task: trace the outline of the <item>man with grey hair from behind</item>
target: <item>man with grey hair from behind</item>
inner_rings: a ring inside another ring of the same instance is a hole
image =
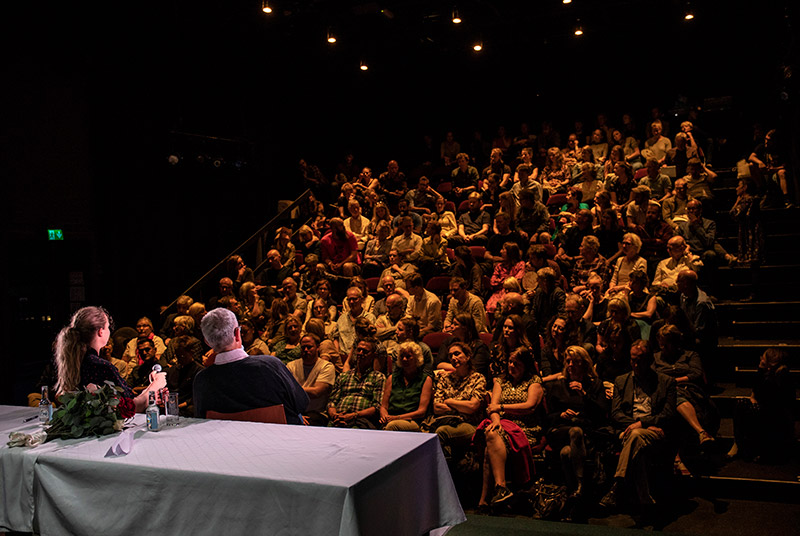
[[[303,424],[301,413],[305,411],[309,401],[308,396],[289,371],[277,357],[264,355],[248,356],[243,348],[239,325],[235,315],[227,309],[217,308],[206,314],[201,323],[201,329],[206,342],[215,352],[214,364],[199,372],[194,380],[193,395],[196,417],[205,418],[208,410],[230,413],[283,404],[287,424]]]

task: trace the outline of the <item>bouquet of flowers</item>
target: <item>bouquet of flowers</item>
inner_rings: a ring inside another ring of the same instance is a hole
[[[103,386],[93,391],[87,389],[66,393],[57,398],[61,405],[54,413],[45,431],[47,435],[46,442],[57,438],[70,439],[93,435],[97,436],[108,435],[122,430],[125,419],[133,416],[135,412],[133,400],[120,396],[124,390],[107,380]]]

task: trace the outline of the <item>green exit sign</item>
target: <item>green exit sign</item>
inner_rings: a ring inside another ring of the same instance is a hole
[[[64,240],[63,230],[61,229],[49,229],[47,230],[48,234],[48,240],[53,241],[57,241]]]

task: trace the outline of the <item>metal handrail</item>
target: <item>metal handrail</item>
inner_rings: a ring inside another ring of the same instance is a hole
[[[308,199],[312,192],[307,189],[287,207],[279,213],[225,257],[198,279],[184,291],[179,295],[188,295],[195,289],[206,282],[219,268],[225,264],[228,258],[239,253],[243,249],[262,239],[265,233],[270,229],[276,227],[279,222],[283,220],[285,215],[289,214],[303,202]],[[162,318],[176,305],[177,297],[159,314]],[[264,263],[259,259],[255,262],[259,267]]]

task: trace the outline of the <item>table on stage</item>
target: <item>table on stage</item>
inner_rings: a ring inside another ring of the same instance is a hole
[[[104,457],[119,435],[73,440],[57,440],[33,448],[7,447],[5,441],[11,431],[33,432],[41,428],[34,422],[23,423],[23,419],[37,414],[35,408],[0,406],[0,473],[2,489],[0,500],[0,529],[51,534],[123,534],[135,532],[158,534],[296,534],[397,535],[442,534],[465,519],[436,435],[430,434],[339,429],[181,418],[179,426],[165,428],[156,433],[144,431],[144,415],[136,415],[134,447],[129,454],[117,457]]]

